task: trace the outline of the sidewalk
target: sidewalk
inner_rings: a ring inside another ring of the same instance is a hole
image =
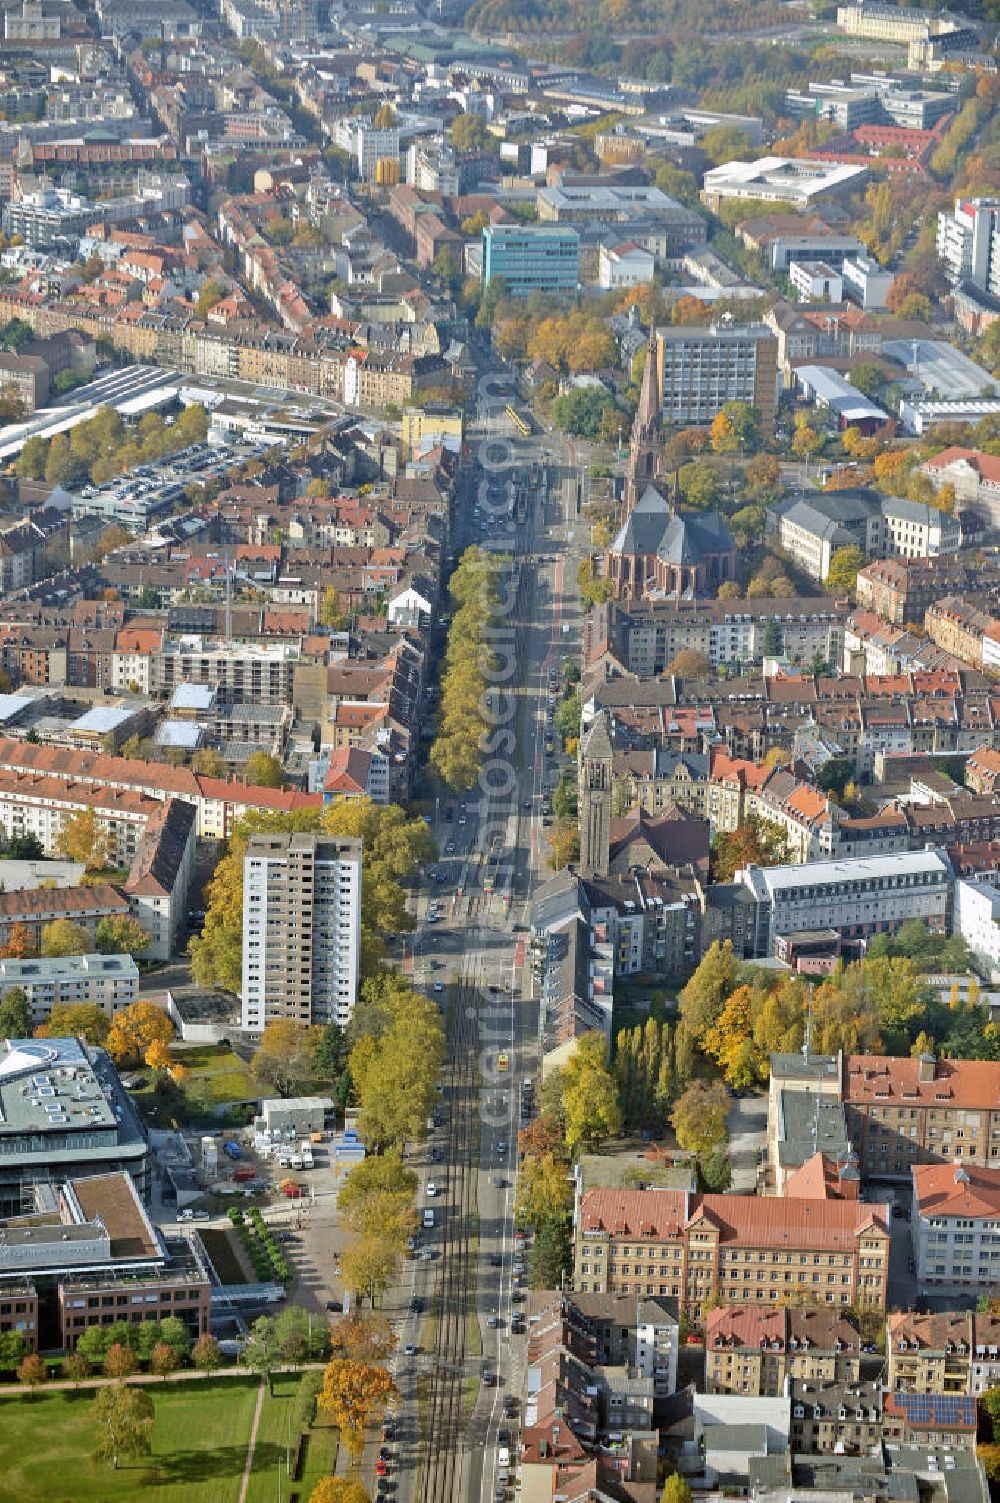
[[[130,1385],[154,1384],[161,1387],[180,1381],[197,1381],[224,1378],[239,1378],[258,1382],[256,1374],[245,1366],[219,1368],[212,1372],[202,1372],[192,1369],[179,1370],[165,1378],[151,1373],[136,1373],[125,1381]],[[113,1384],[119,1380],[99,1375],[76,1382],[60,1379],[46,1382],[33,1389],[22,1383],[0,1384],[0,1397],[19,1396],[28,1398],[56,1391],[95,1390]],[[276,1368],[273,1375],[290,1372],[299,1373],[309,1370],[323,1370],[325,1365],[322,1361]]]

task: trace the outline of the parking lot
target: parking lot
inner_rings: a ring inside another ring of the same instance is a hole
[[[756,1188],[758,1165],[766,1154],[767,1134],[767,1097],[762,1093],[733,1098],[727,1119],[730,1142],[729,1152],[732,1169],[731,1190],[738,1193],[753,1193]]]

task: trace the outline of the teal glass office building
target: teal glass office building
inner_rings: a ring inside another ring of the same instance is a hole
[[[486,286],[496,277],[503,277],[508,293],[514,296],[525,296],[535,291],[559,293],[576,291],[579,283],[579,235],[571,227],[556,224],[487,226],[483,231],[483,281]]]

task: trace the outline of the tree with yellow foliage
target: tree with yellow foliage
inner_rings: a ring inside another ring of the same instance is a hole
[[[559,871],[580,859],[580,840],[579,831],[576,821],[567,819],[556,822],[549,830],[549,843],[550,847],[549,864],[552,871]]]
[[[384,1412],[390,1401],[398,1397],[398,1390],[386,1367],[336,1357],[325,1367],[322,1387],[318,1396],[318,1405],[332,1416],[341,1433],[353,1462],[356,1466],[363,1454],[365,1429],[372,1418]]]
[[[105,869],[111,862],[114,844],[108,829],[101,824],[93,806],[67,815],[63,820],[54,843],[57,854],[69,860],[84,863],[88,871]]]
[[[309,1495],[308,1503],[371,1503],[370,1493],[363,1483],[356,1479],[337,1477],[330,1475],[320,1479]]]
[[[755,1050],[752,1036],[754,995],[751,986],[742,985],[730,993],[718,1018],[701,1039],[702,1050],[714,1059],[727,1083],[735,1089],[746,1089],[760,1078],[760,1061]]]
[[[792,452],[799,458],[805,460],[815,454],[823,445],[823,436],[806,421],[797,425],[791,443]]]
[[[710,429],[710,438],[713,451],[717,454],[727,454],[735,452],[738,446],[738,439],[732,422],[725,410],[720,410],[712,422]]]
[[[720,1082],[709,1083],[700,1079],[694,1081],[677,1100],[670,1116],[679,1147],[698,1156],[707,1155],[726,1142],[727,1134],[726,1121],[729,1104],[726,1090]]]
[[[300,1023],[292,1019],[275,1018],[265,1026],[251,1066],[255,1077],[261,1082],[277,1091],[280,1096],[299,1095],[316,1076],[316,1058],[323,1036],[323,1027]]]
[[[165,1012],[150,1002],[139,1001],[130,1005],[115,1015],[106,1042],[106,1048],[116,1064],[137,1065],[145,1056],[146,1052],[156,1040],[166,1044],[174,1037],[174,1026]]]
[[[144,1062],[148,1068],[158,1071],[169,1070],[171,1063],[171,1056],[167,1045],[162,1039],[156,1038],[150,1044],[145,1053]]]

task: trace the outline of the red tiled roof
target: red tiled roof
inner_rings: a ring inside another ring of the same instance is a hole
[[[919,1077],[921,1063],[918,1059],[868,1055],[850,1055],[845,1062],[846,1077],[844,1099],[848,1102],[911,1104],[932,1107],[940,1103],[953,1108],[979,1109],[1000,1109],[1000,1063],[988,1061],[939,1059],[935,1062],[934,1079],[921,1081]]]
[[[771,1345],[776,1342],[783,1351],[785,1344],[786,1313],[784,1307],[761,1308],[741,1305],[720,1307],[709,1311],[705,1319],[705,1349],[734,1346],[758,1349],[764,1344]]]
[[[883,1212],[873,1206],[847,1201],[792,1200],[786,1197],[762,1199],[741,1196],[711,1195],[688,1197],[683,1191],[596,1189],[584,1194],[579,1220],[583,1231],[605,1231],[612,1235],[661,1240],[678,1236],[686,1227],[707,1222],[718,1229],[720,1241],[755,1247],[814,1248],[832,1251],[853,1249],[858,1234],[871,1225],[888,1235]]]
[[[912,1171],[915,1197],[923,1217],[995,1218],[1000,1212],[1000,1171],[971,1165],[942,1164],[938,1165],[914,1165]]]
[[[201,796],[251,808],[267,809],[285,812],[306,808],[317,808],[322,806],[322,795],[306,793],[295,790],[275,789],[244,784],[236,781],[197,775],[196,780]]]
[[[163,639],[163,631],[131,628],[123,628],[116,634],[115,651],[136,654],[154,655],[161,651]]]
[[[342,748],[332,753],[324,783],[324,791],[344,794],[349,793],[364,793],[371,762],[371,754],[357,748]]]
[[[947,1342],[970,1344],[970,1311],[925,1313],[896,1310],[887,1315],[887,1335],[890,1348],[902,1339],[927,1351],[944,1351]]]
[[[963,460],[967,461],[978,473],[982,479],[1000,484],[1000,457],[993,456],[978,450],[953,445],[925,461],[921,468],[928,470],[943,470],[953,463]]]
[[[637,1190],[593,1189],[583,1196],[580,1215],[582,1230],[603,1230],[618,1235],[648,1236],[658,1238],[676,1236],[685,1224],[688,1212],[688,1198],[685,1192],[665,1189]]]

